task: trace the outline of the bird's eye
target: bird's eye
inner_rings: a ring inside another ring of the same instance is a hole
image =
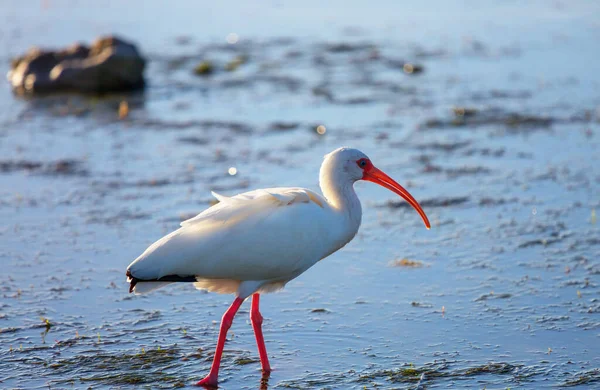
[[[363,158],[364,159],[361,159],[357,161],[357,165],[361,168],[365,168],[367,165],[367,160]]]

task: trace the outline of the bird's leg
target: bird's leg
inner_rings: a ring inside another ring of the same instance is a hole
[[[256,292],[252,297],[252,301],[251,308],[250,317],[252,325],[255,335],[260,358],[263,372],[268,373],[271,371],[264,340],[262,332],[262,326],[263,318],[259,310],[259,303],[260,295]]]
[[[216,348],[211,368],[209,374],[203,379],[196,384],[200,386],[205,386],[216,387],[218,383],[218,374],[222,353],[223,351],[227,333],[233,321],[233,319],[243,301],[240,297],[236,297],[232,304],[222,317],[218,339]]]

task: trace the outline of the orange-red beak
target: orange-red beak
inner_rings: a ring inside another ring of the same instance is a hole
[[[430,229],[431,225],[425,213],[419,204],[410,193],[399,184],[382,171],[371,164],[363,170],[363,180],[370,181],[380,185],[399,195],[407,201],[421,216],[427,229]]]

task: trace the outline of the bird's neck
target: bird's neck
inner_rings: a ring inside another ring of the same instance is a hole
[[[346,227],[342,233],[344,236],[348,236],[348,241],[352,239],[357,232],[361,222],[362,212],[360,201],[353,187],[354,182],[352,181],[341,179],[322,171],[320,175],[320,186],[324,196],[335,213],[342,220],[342,226]]]

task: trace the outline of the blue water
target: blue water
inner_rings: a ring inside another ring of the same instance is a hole
[[[367,182],[356,185],[364,210],[362,229],[352,243],[293,281],[283,291],[261,299],[267,348],[274,370],[267,384],[272,388],[416,388],[421,371],[426,388],[542,388],[571,385],[593,389],[600,381],[599,230],[594,214],[600,213],[599,131],[600,77],[598,73],[599,5],[591,2],[478,2],[376,3],[340,2],[202,3],[187,1],[168,8],[159,2],[26,1],[5,6],[0,16],[0,58],[7,73],[9,59],[32,45],[58,47],[115,32],[135,41],[149,58],[148,88],[143,95],[119,95],[100,100],[75,96],[28,100],[13,96],[7,83],[0,91],[0,184],[0,260],[4,270],[0,294],[0,388],[107,388],[191,386],[208,372],[221,316],[233,297],[197,292],[190,286],[173,286],[139,298],[128,294],[124,268],[154,241],[177,227],[180,220],[209,206],[212,188],[228,195],[254,188],[292,185],[318,189],[318,170],[323,154],[345,144],[360,148],[426,206],[433,228],[428,232],[413,209],[387,207],[394,195]],[[246,303],[235,320],[222,362],[222,389],[257,388],[261,376]],[[249,54],[249,61],[234,72],[220,71],[206,80],[192,74],[193,66],[208,58],[220,68],[237,54]],[[479,110],[466,126],[453,126],[455,105]],[[408,61],[424,65],[423,74],[408,75],[386,61]],[[77,160],[79,169],[67,174],[53,171],[52,165],[63,159]],[[340,54],[327,49],[332,43],[372,44]],[[553,121],[510,124],[510,113]],[[117,108],[121,99],[130,101],[130,117],[118,121]],[[420,260],[422,268],[393,267],[394,259]],[[9,162],[42,162],[41,169],[7,168]],[[297,123],[294,130],[271,130],[275,122]],[[336,99],[332,102],[314,93],[316,87],[326,88]],[[240,42],[228,46],[225,37],[237,32]],[[328,129],[322,137],[313,130],[320,123]],[[229,167],[237,167],[238,175],[227,175]]]

